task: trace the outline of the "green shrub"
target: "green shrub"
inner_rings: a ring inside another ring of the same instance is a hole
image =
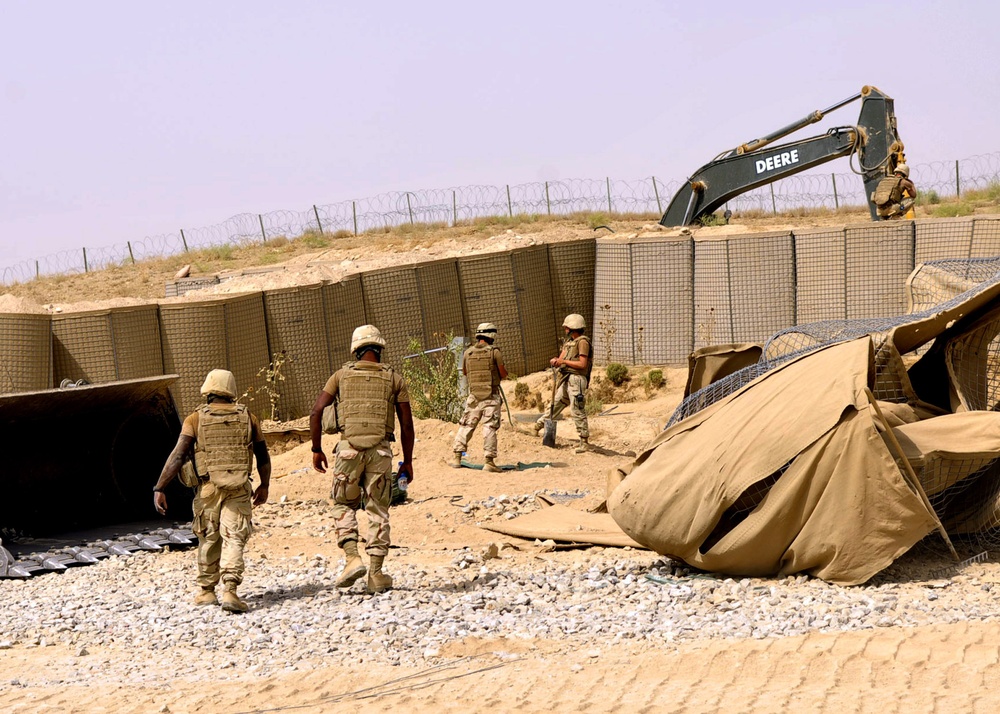
[[[621,386],[629,378],[628,367],[619,363],[612,363],[607,365],[605,373],[609,381],[616,386]]]
[[[654,369],[649,372],[647,376],[650,386],[654,389],[658,389],[664,382],[663,372],[659,369]]]
[[[921,204],[936,205],[941,203],[941,196],[934,190],[929,190],[929,191],[919,194],[917,202]]]
[[[457,355],[450,349],[428,354],[424,354],[424,348],[419,340],[411,339],[406,351],[417,356],[402,361],[402,374],[407,382],[413,415],[418,418],[433,418],[456,423],[460,420],[463,409],[463,402],[458,391],[458,364]],[[448,334],[446,344],[452,344],[453,336]]]
[[[702,227],[727,225],[726,219],[722,215],[715,213],[702,215],[697,221]]]
[[[309,231],[298,238],[297,241],[303,247],[314,249],[324,248],[330,245],[330,241],[327,236],[316,231]]]
[[[588,416],[593,416],[600,413],[604,408],[604,404],[600,397],[596,395],[593,391],[588,390],[585,402],[585,411]]]
[[[593,212],[587,218],[587,224],[591,229],[595,229],[601,226],[606,226],[609,219],[606,213],[600,212]]]

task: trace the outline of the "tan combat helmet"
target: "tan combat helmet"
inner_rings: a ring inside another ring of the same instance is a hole
[[[362,347],[372,345],[380,347],[385,347],[386,343],[379,330],[374,325],[364,325],[355,329],[352,335],[351,346],[351,352],[354,353]]]
[[[200,390],[202,395],[207,397],[209,394],[236,399],[237,397],[237,386],[235,377],[231,371],[219,369],[215,369],[209,372]]]
[[[896,166],[894,173],[901,173],[904,177],[908,178],[910,171],[908,165],[904,163],[901,163]]]
[[[495,324],[489,322],[485,322],[479,324],[476,330],[476,338],[495,338],[497,334],[497,328]]]
[[[564,319],[563,326],[573,331],[581,331],[585,329],[586,325],[584,317],[578,314],[570,314]]]

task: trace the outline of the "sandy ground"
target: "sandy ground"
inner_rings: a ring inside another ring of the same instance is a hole
[[[980,621],[934,626],[880,629],[755,640],[699,640],[655,647],[645,643],[619,643],[584,651],[557,640],[519,640],[467,637],[451,641],[423,667],[362,662],[352,666],[324,666],[262,677],[231,669],[216,669],[209,681],[171,680],[168,686],[126,685],[97,677],[86,687],[55,684],[16,686],[15,681],[37,682],[40,670],[54,683],[80,666],[78,653],[63,645],[36,647],[18,645],[0,652],[0,712],[372,712],[376,711],[661,712],[994,712],[1000,702],[1000,624]],[[573,507],[588,508],[603,500],[606,474],[656,433],[679,400],[685,372],[666,369],[667,382],[651,400],[624,404],[612,415],[592,418],[593,441],[603,449],[599,453],[573,454],[573,425],[561,420],[556,451],[543,447],[537,439],[503,425],[500,463],[547,461],[552,467],[494,474],[469,469],[451,470],[444,463],[456,427],[432,420],[418,421],[412,500],[392,510],[394,548],[387,562],[438,565],[450,562],[464,548],[479,549],[497,541],[516,541],[517,549],[504,549],[501,556],[525,563],[555,559],[565,563],[585,561],[594,550],[555,551],[481,529],[455,505],[505,493],[522,494],[544,489],[587,492]],[[279,500],[326,498],[329,478],[311,470],[308,444],[276,443],[271,502],[257,510],[258,532],[248,550],[247,583],[253,583],[253,561],[264,555],[273,560],[317,553],[336,559],[339,552],[328,536],[307,535],[316,531],[280,522]],[[86,656],[108,663],[143,657],[144,653],[117,646],[97,648]],[[651,564],[658,556],[644,551],[616,549],[622,556]],[[470,447],[469,459],[481,462],[482,444],[478,431]],[[193,575],[193,551],[160,556],[190,558]],[[532,387],[541,387],[545,375],[529,376]],[[329,448],[337,437],[324,437]],[[526,420],[531,412],[514,413]]]

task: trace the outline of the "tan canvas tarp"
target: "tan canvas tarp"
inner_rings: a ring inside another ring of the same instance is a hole
[[[624,532],[640,543],[703,569],[734,574],[759,575],[806,573],[843,585],[864,582],[934,529],[933,518],[906,483],[877,430],[864,392],[872,369],[872,342],[868,337],[823,348],[776,369],[659,435],[636,461],[631,472],[608,498],[608,510]]]
[[[628,537],[614,521],[610,515],[605,513],[598,514],[585,512],[559,505],[553,505],[508,521],[481,526],[487,530],[523,538],[561,541],[575,543],[588,543],[596,545],[643,548],[640,544]]]

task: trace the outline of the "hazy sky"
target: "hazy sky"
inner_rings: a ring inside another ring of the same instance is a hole
[[[894,98],[899,130],[912,164],[1000,151],[997,128],[1000,5],[995,3],[889,2],[594,2],[327,2],[48,2],[0,0],[0,266],[79,246],[101,246],[220,222],[237,213],[306,208],[396,190],[577,178],[680,179],[721,152],[875,85]],[[856,122],[859,105],[854,103],[795,138]],[[828,170],[848,171],[845,158]]]

